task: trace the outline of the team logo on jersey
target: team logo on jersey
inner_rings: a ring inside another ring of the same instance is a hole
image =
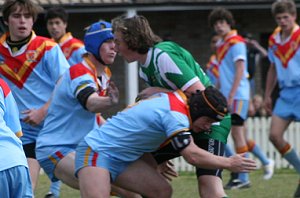
[[[298,46],[298,43],[294,41],[293,43],[292,41],[290,45],[293,50],[297,50]]]
[[[27,61],[32,62],[36,62],[37,60],[36,61],[37,55],[38,55],[36,50],[28,50],[26,53],[26,57]]]
[[[69,57],[70,53],[71,53],[71,49],[69,48],[64,48],[63,51],[63,55],[64,53],[65,57]]]

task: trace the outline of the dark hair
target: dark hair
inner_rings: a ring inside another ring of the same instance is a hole
[[[217,121],[221,121],[228,112],[227,103],[227,101],[223,94],[217,89],[212,86],[208,86],[204,91],[196,91],[198,92],[192,94],[189,100],[190,113],[192,121],[194,121],[200,117],[205,116],[209,117]]]
[[[220,7],[216,7],[218,8],[213,9],[209,15],[208,20],[208,22],[211,28],[213,28],[214,24],[218,21],[221,20],[225,20],[231,27],[232,28],[234,27],[235,23],[232,13],[228,10],[224,8]]]
[[[278,0],[276,1],[272,4],[272,8],[271,8],[273,16],[278,15],[276,14],[287,13],[294,15],[298,14],[297,13],[296,5],[295,5],[294,1],[290,0]]]
[[[123,36],[123,39],[127,45],[130,50],[136,51],[141,54],[145,54],[148,52],[149,48],[154,46],[157,43],[162,41],[162,39],[153,32],[150,26],[148,21],[144,16],[136,15],[132,17],[128,17],[125,15],[121,15],[121,16],[114,18],[112,21],[113,32],[121,32]]]
[[[2,6],[3,21],[7,22],[10,14],[18,9],[18,7],[21,7],[21,9],[24,9],[29,12],[32,17],[34,22],[35,22],[39,13],[42,12],[43,8],[29,0],[6,0]]]
[[[51,19],[58,18],[59,18],[65,23],[69,22],[68,21],[68,14],[64,8],[62,7],[53,7],[49,9],[48,10],[45,15],[45,20],[46,22]]]

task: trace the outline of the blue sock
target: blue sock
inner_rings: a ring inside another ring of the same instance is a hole
[[[248,182],[249,180],[249,173],[239,173],[239,175],[238,179],[242,182],[245,183],[243,182]],[[248,158],[249,158],[249,154],[247,151],[244,156]]]
[[[298,173],[299,175],[300,173],[300,161],[298,156],[293,148],[288,152],[283,155],[283,156],[296,170]]]
[[[50,190],[54,195],[54,196],[58,198],[60,194],[61,181],[57,181],[55,182],[51,182],[50,188],[49,192]]]
[[[263,165],[265,165],[269,164],[269,161],[266,155],[265,155],[257,144],[256,143],[254,147],[250,152],[254,154],[254,156],[255,156],[260,160]]]
[[[235,154],[233,149],[232,149],[230,145],[226,144],[225,147],[225,152],[224,152],[226,157],[229,157],[234,155]]]

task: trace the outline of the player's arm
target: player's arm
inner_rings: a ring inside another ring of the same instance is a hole
[[[92,112],[99,112],[104,110],[112,105],[113,103],[110,97],[106,96],[100,96],[96,93],[94,93],[88,97],[86,104],[86,109]]]
[[[188,96],[186,97],[190,97],[192,93],[196,93],[198,89],[199,90],[201,91],[205,89],[204,85],[199,81],[198,81],[194,83],[185,90],[184,93]]]
[[[35,126],[39,124],[43,121],[47,114],[48,109],[51,101],[51,99],[49,99],[41,108],[37,109],[29,109],[22,111],[22,115],[23,114],[27,115],[24,117],[23,122],[27,123],[31,125]]]
[[[77,95],[77,98],[81,105],[86,109],[91,112],[98,113],[118,103],[119,92],[117,88],[114,84],[111,84],[111,85],[108,90],[108,96],[100,96],[96,91],[94,87],[88,86],[80,91]]]
[[[184,132],[176,134],[176,136],[172,137],[171,142],[174,149],[180,152],[180,153],[188,163],[193,165],[199,167],[210,169],[227,169],[233,172],[248,172],[256,169],[256,165],[255,161],[241,156],[242,155],[235,155],[229,158],[215,155],[204,150],[196,146],[190,133],[191,132]]]
[[[137,102],[140,99],[144,99],[149,97],[153,95],[154,94],[162,92],[165,93],[173,91],[165,88],[157,87],[149,87],[147,88],[146,88],[139,93],[136,100]],[[203,84],[199,81],[198,81],[194,83],[183,92],[189,97],[192,93],[194,93],[198,90],[204,90],[205,88]]]
[[[264,101],[265,107],[267,112],[270,113],[272,112],[272,104],[271,95],[277,82],[277,75],[274,63],[271,63],[268,70],[266,84],[265,90]]]
[[[151,96],[157,93],[162,93],[160,92],[166,93],[171,91],[173,91],[165,88],[157,87],[149,87],[147,88],[146,88],[139,93],[136,99],[136,101],[143,99],[149,98]]]
[[[259,44],[259,42],[254,39],[248,39],[247,43],[249,44],[257,50],[261,56],[263,58],[268,56],[268,53],[266,49]]]

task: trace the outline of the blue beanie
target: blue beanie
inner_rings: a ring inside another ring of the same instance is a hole
[[[102,44],[106,41],[114,38],[114,36],[112,32],[112,27],[111,23],[103,21],[98,22],[94,23],[88,28],[88,29],[85,34],[84,39],[85,50],[93,54],[98,60],[102,60],[100,56],[99,55],[99,50]]]

